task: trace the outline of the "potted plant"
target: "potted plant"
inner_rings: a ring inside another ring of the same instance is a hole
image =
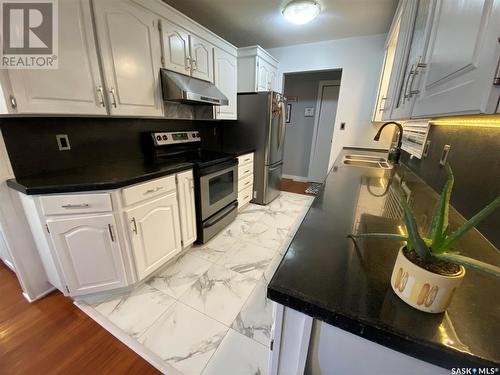
[[[454,291],[461,283],[465,275],[465,268],[472,269],[492,275],[500,278],[500,268],[468,257],[463,256],[452,250],[457,241],[468,231],[486,217],[500,205],[500,196],[493,201],[454,232],[448,234],[448,225],[449,203],[454,180],[451,168],[447,165],[448,178],[434,210],[431,223],[425,236],[421,235],[418,231],[414,215],[410,208],[401,186],[399,186],[398,191],[403,209],[403,216],[406,227],[406,235],[380,233],[350,234],[351,238],[368,238],[391,239],[405,242],[405,246],[401,247],[396,260],[391,278],[391,286],[394,291],[403,301],[416,308],[426,312],[437,313],[445,311],[451,301]]]

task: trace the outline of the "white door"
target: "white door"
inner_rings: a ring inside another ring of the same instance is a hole
[[[192,170],[176,174],[177,184],[177,193],[179,205],[180,227],[181,227],[182,243],[183,248],[193,244],[197,237],[195,206],[194,185],[193,174]]]
[[[308,179],[313,182],[323,183],[328,172],[328,167],[330,156],[332,139],[333,135],[340,85],[336,84],[328,84],[320,81],[318,93],[318,99],[316,111],[315,126],[311,148]]]
[[[126,211],[127,221],[130,227],[130,236],[139,280],[143,279],[181,251],[181,237],[179,221],[179,213],[176,192],[141,205],[135,208]]]
[[[108,1],[94,1],[97,32],[103,64],[108,98],[110,103],[110,111],[112,115],[129,116],[162,116],[162,103],[160,92],[159,74],[161,65],[161,56],[160,39],[157,27],[157,20],[153,14],[133,5],[128,1],[110,0]]]
[[[48,220],[47,223],[54,246],[56,254],[69,290],[69,294],[73,296],[98,292],[127,286],[126,281],[124,263],[119,243],[115,231],[116,225],[112,214],[85,216]]]
[[[237,119],[237,58],[234,56],[220,49],[216,48],[214,53],[215,61],[215,85],[228,99],[230,103],[226,106],[218,106],[217,109],[216,115],[218,119]]]
[[[18,113],[50,114],[103,115],[107,113],[96,48],[91,17],[89,0],[59,1],[58,69],[10,70],[8,72]]]
[[[191,74],[193,77],[212,82],[214,81],[213,47],[211,44],[203,40],[192,35],[190,35],[190,52],[192,73]]]
[[[427,60],[427,64],[420,87],[420,92],[415,101],[412,117],[420,117],[462,114],[489,113],[494,113],[500,93],[500,87],[492,85],[500,53],[498,39],[500,32],[500,1],[481,0],[469,1],[439,0],[436,6],[436,14],[434,20]]]
[[[163,59],[162,58],[164,68],[186,75],[191,75],[191,66],[189,54],[189,36],[187,32],[178,26],[169,22],[169,21],[162,19],[160,20],[161,36],[161,40]]]
[[[266,62],[259,58],[257,58],[257,84],[256,91],[260,92],[261,91],[269,91],[269,74],[271,67]]]

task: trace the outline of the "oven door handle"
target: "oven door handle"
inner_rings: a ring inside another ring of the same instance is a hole
[[[238,207],[238,203],[236,200],[235,202],[231,204],[222,210],[220,211],[211,218],[206,221],[203,225],[204,228],[208,228],[216,224],[224,218]]]

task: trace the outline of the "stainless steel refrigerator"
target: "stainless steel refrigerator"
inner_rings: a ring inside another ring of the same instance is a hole
[[[252,149],[255,153],[254,160],[254,189],[252,202],[263,205],[268,204],[279,196],[282,176],[283,155],[285,132],[285,103],[283,95],[276,92],[262,92],[258,93],[248,93],[238,94],[238,119],[236,123],[229,123],[223,126],[222,142],[224,151],[231,152],[239,152]]]

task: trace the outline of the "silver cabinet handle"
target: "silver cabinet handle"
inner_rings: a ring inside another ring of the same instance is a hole
[[[111,103],[115,109],[117,106],[117,104],[115,94],[115,90],[116,89],[112,88],[110,89],[110,93],[112,97],[112,103]]]
[[[12,95],[9,96],[10,102],[10,103],[13,109],[16,109],[17,107],[17,102],[14,96]]]
[[[191,70],[191,59],[188,55],[186,58],[186,62],[185,66],[186,70],[189,70],[187,71]]]
[[[106,107],[105,106],[104,92],[102,86],[98,86],[97,89],[97,93],[99,94],[100,100],[100,104],[102,107]]]
[[[248,181],[243,185],[246,186],[250,184],[250,181]]]
[[[419,60],[415,66],[414,74],[413,75],[410,81],[409,86],[409,98],[410,98],[414,95],[418,95],[420,92],[420,90],[414,90],[412,89],[415,77],[419,72],[419,69],[424,69],[428,66],[426,65],[428,64],[421,62],[422,57],[420,55]]]
[[[408,91],[409,82],[411,78],[415,73],[414,68],[415,64],[412,64],[409,72],[406,78],[403,93],[403,104],[405,103],[406,99],[408,99],[409,98]]]
[[[158,191],[164,188],[162,186],[158,186],[160,187],[157,187],[153,189],[149,189],[147,190],[143,193],[144,195],[153,193]]]
[[[69,204],[63,205],[60,207],[67,209],[74,209],[85,208],[89,208],[90,206],[90,204],[84,203],[80,204]]]
[[[131,221],[133,225],[132,231],[137,235],[138,233],[137,225],[135,217],[134,216],[131,220]]]
[[[108,228],[110,236],[112,242],[115,242],[115,239],[112,226],[111,224],[108,224]]]
[[[194,59],[191,60],[192,64],[192,68],[193,70],[197,70],[197,61]]]

